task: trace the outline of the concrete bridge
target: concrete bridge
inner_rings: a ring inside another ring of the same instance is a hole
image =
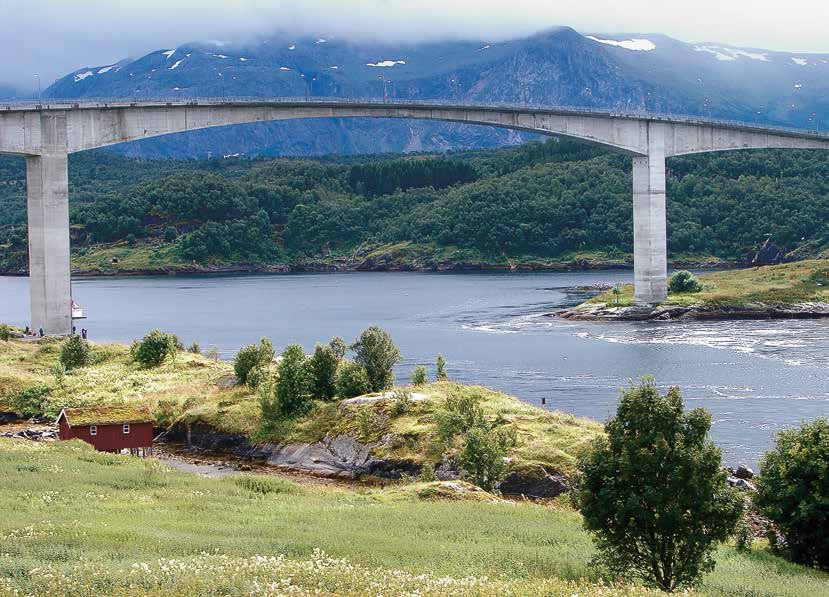
[[[42,327],[47,334],[68,334],[71,329],[69,220],[68,215],[68,154],[109,145],[179,132],[246,123],[294,119],[363,117],[437,120],[501,127],[585,141],[633,157],[634,276],[637,303],[659,303],[667,298],[666,191],[666,157],[703,152],[758,148],[829,149],[829,135],[797,130],[758,127],[746,124],[663,115],[614,113],[575,109],[500,105],[462,105],[450,103],[299,99],[201,100],[149,101],[109,100],[79,102],[75,100],[55,101],[41,105],[0,105],[0,152],[26,156],[31,322],[34,329]]]

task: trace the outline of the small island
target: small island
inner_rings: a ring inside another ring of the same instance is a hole
[[[785,318],[814,318],[829,317],[829,259],[812,259],[791,263],[702,274],[687,288],[670,288],[668,299],[660,305],[638,305],[634,304],[633,285],[611,288],[575,307],[557,312],[551,315],[574,320],[672,321],[679,320],[752,319]]]

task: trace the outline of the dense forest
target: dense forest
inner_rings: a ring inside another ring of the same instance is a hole
[[[284,264],[309,263],[373,248],[406,244],[420,248],[418,256],[445,255],[448,248],[462,250],[467,259],[496,264],[518,259],[565,260],[577,254],[627,255],[632,248],[630,159],[581,144],[553,139],[512,148],[448,154],[305,159],[228,158],[199,161],[132,160],[98,150],[70,157],[70,215],[74,260],[90,262],[99,251],[120,246],[122,256],[131,250],[150,249],[149,268],[218,264]],[[669,249],[672,258],[702,256],[735,261],[746,259],[767,238],[795,256],[812,256],[829,246],[829,153],[771,150],[717,153],[669,159],[668,197]],[[25,165],[21,158],[0,157],[0,271],[21,271],[26,266]]]

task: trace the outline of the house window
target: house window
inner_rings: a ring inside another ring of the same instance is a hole
[[[91,425],[90,428],[90,435],[92,436],[96,436],[97,434],[97,426],[95,425]]]
[[[128,424],[124,424],[123,427],[123,433],[125,434],[129,434],[130,432],[130,425]]]

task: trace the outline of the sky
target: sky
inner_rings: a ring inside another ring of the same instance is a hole
[[[527,35],[552,26],[567,25],[583,33],[663,33],[687,42],[711,42],[775,50],[829,53],[829,0],[579,0],[355,0],[0,0],[2,31],[0,38],[0,81],[25,89],[37,89],[37,73],[44,87],[57,78],[81,67],[107,65],[127,57],[136,57],[160,48],[172,48],[187,41],[238,40],[284,30],[296,35],[327,35],[356,40],[417,41],[452,39],[497,41]]]

